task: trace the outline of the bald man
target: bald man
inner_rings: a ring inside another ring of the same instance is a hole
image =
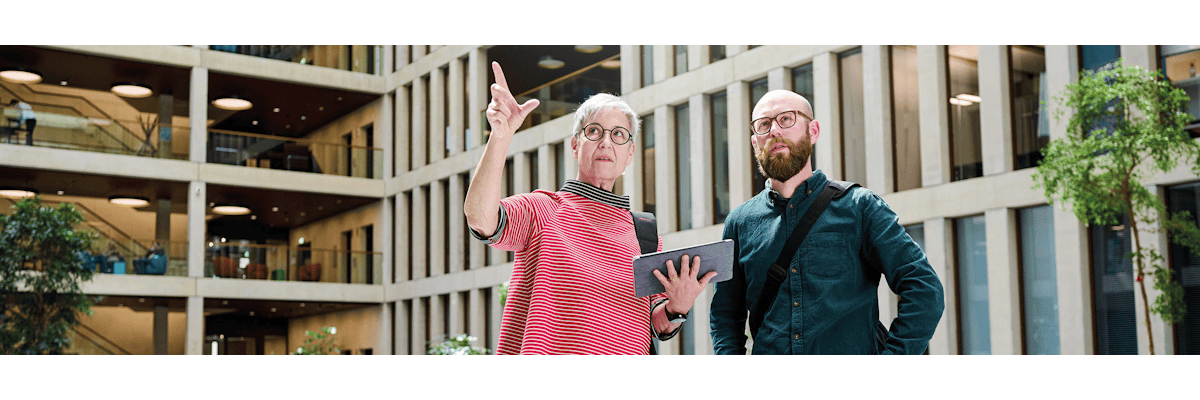
[[[785,274],[774,298],[761,300],[764,312],[759,327],[752,323],[753,354],[920,354],[926,349],[944,309],[943,287],[919,246],[906,234],[896,215],[879,196],[862,187],[846,187],[819,215],[790,260],[781,260],[779,274]],[[734,279],[717,283],[710,309],[711,332],[715,354],[745,354],[747,317],[759,304],[770,267],[778,260],[792,231],[798,228],[811,205],[825,190],[833,190],[823,171],[813,169],[809,159],[822,131],[807,99],[791,91],[777,90],[766,93],[753,109],[750,139],[760,171],[769,179],[764,190],[732,211],[725,222],[723,238],[735,240]],[[881,274],[900,299],[897,316],[887,328],[879,320],[877,292]]]

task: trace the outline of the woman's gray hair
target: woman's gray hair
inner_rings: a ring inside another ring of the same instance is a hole
[[[625,114],[631,125],[629,129],[634,138],[640,134],[640,128],[641,122],[638,116],[627,103],[618,97],[607,93],[600,93],[591,96],[578,107],[574,114],[573,121],[572,132],[573,136],[578,135],[583,126],[584,122],[594,117],[600,110],[607,109],[615,109]]]

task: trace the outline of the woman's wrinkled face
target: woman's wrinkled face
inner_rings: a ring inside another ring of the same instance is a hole
[[[599,124],[605,131],[598,140],[587,140],[581,132],[576,132],[572,139],[572,151],[578,162],[580,180],[591,185],[611,190],[613,182],[620,177],[631,163],[635,147],[634,140],[630,140],[623,144],[614,144],[611,130],[618,127],[622,128],[627,132],[632,132],[632,125],[623,112],[613,108],[605,108],[596,113],[593,117],[585,121],[582,126],[586,127],[590,124]]]

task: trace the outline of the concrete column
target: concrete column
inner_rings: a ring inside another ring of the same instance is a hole
[[[946,46],[938,45],[917,45],[920,122],[920,137],[923,187],[927,187],[950,182],[951,178],[948,105],[947,54]]]
[[[396,230],[394,213],[397,196],[387,196],[380,201],[381,210],[378,224],[379,228],[375,233],[375,243],[371,245],[381,253],[380,265],[376,264],[374,268],[373,275],[369,278],[373,284],[381,284],[392,283],[391,278],[396,270],[394,260],[396,249],[404,249],[392,245]]]
[[[375,138],[374,147],[381,149],[382,157],[377,157],[373,160],[376,164],[368,167],[375,172],[375,178],[385,178],[393,177],[395,172],[394,168],[395,152],[388,149],[393,149],[395,139],[393,123],[395,114],[394,103],[398,91],[381,96],[381,100],[380,111],[374,124]]]
[[[155,355],[167,355],[169,342],[168,337],[168,307],[165,305],[155,305],[153,313],[153,335]]]
[[[461,292],[451,292],[449,295],[449,302],[447,312],[449,315],[449,325],[444,332],[450,337],[467,332],[464,326],[464,312]]]
[[[530,173],[531,167],[529,154],[525,152],[521,152],[513,155],[513,187],[514,193],[506,194],[510,196],[516,194],[529,193],[534,183],[530,181]]]
[[[705,94],[701,93],[690,96],[689,103],[690,157],[692,167],[690,171],[679,171],[691,174],[691,193],[679,195],[690,195],[692,199],[692,215],[682,217],[691,218],[693,229],[713,225],[713,189],[714,175],[712,157],[712,110],[711,103]]]
[[[959,354],[957,308],[956,309],[957,281],[953,266],[954,244],[952,221],[943,217],[924,221],[924,226],[926,237],[926,254],[930,264],[940,279],[943,286],[946,305],[945,309],[929,345],[929,353],[933,355]]]
[[[402,193],[396,196],[395,208],[396,224],[395,230],[396,234],[394,246],[397,251],[394,255],[394,263],[393,267],[394,273],[391,283],[399,283],[407,280],[412,268],[412,261],[410,258],[410,247],[409,243],[412,233],[409,229],[412,216],[410,209],[411,204],[409,199]]]
[[[159,135],[158,140],[157,157],[162,158],[170,158],[172,154],[172,141],[173,99],[173,94],[159,94],[159,108],[158,119],[159,123],[158,130]]]
[[[567,179],[578,179],[578,159],[576,154],[572,145],[572,140],[575,136],[569,136],[563,140],[564,150],[563,158],[565,156],[564,167],[564,174]]]
[[[672,76],[674,71],[673,52],[673,47],[670,45],[654,45],[652,50],[653,58],[653,74],[655,83],[661,82]]]
[[[621,89],[621,93],[626,95],[640,88],[640,76],[641,54],[637,45],[621,45],[620,50],[620,59],[622,63],[622,67],[620,71]]]
[[[731,58],[736,55],[740,53],[744,52],[748,50],[748,45],[726,45],[726,54],[727,58]]]
[[[412,298],[412,327],[410,336],[411,342],[411,350],[413,355],[424,355],[428,347],[425,336],[426,326],[427,322],[425,318],[425,309],[426,305],[422,298]],[[424,298],[432,303],[433,298]]]
[[[490,336],[488,339],[489,349],[496,350],[499,336],[500,329],[504,311],[500,301],[499,291],[498,293],[499,286],[494,286],[491,289],[490,303],[491,301],[490,312],[490,323],[489,321]]]
[[[676,182],[677,168],[674,156],[676,152],[676,145],[674,139],[675,121],[674,108],[668,105],[664,105],[655,108],[655,142],[656,148],[655,157],[656,207],[656,215],[659,234],[676,231],[676,222],[679,212],[676,200],[678,194],[672,182]]]
[[[189,98],[189,160],[193,162],[206,162],[208,138],[207,125],[208,71],[207,67],[192,67],[190,75]]]
[[[394,350],[393,354],[398,355],[407,355],[411,353],[407,350],[411,344],[410,335],[411,328],[410,323],[412,316],[408,307],[405,308],[404,301],[398,301],[395,303],[396,313],[396,318],[394,322]]]
[[[710,320],[709,315],[711,302],[715,289],[715,285],[710,284],[703,290],[694,303],[689,315],[689,319],[695,322],[694,336],[690,339],[694,345],[694,354],[699,355],[713,355],[713,350],[712,339],[710,333]],[[708,59],[706,55],[705,60]]]
[[[789,89],[790,83],[790,69],[785,67],[777,67],[769,70],[767,75],[768,81],[768,90],[785,90]]]
[[[1135,65],[1140,66],[1149,70],[1155,70],[1160,68],[1158,60],[1155,56],[1156,50],[1154,45],[1120,45],[1120,51],[1121,57],[1124,58],[1127,65]]]
[[[161,198],[156,200],[156,212],[155,239],[160,242],[164,249],[168,248],[170,239],[170,228],[171,202],[170,198]]]
[[[644,211],[645,194],[642,189],[644,185],[644,153],[643,146],[645,138],[646,127],[645,126],[644,115],[640,115],[643,119],[640,131],[634,134],[634,138],[631,145],[635,145],[631,163],[626,169],[621,181],[623,188],[623,192],[628,195],[630,200],[631,210],[640,212]]]
[[[486,346],[482,343],[487,343],[486,332],[486,314],[487,308],[483,301],[483,297],[480,289],[472,288],[467,293],[467,301],[469,312],[467,316],[468,320],[468,334],[477,338],[480,346]]]
[[[814,149],[816,157],[816,168],[822,170],[827,176],[838,177],[844,175],[841,167],[843,154],[841,139],[840,107],[834,106],[825,107],[816,107],[814,118],[818,121],[820,128],[820,134]],[[830,105],[836,105],[840,100],[840,86],[838,78],[838,58],[836,54],[827,52],[814,54],[813,61],[814,97],[828,101]],[[749,131],[748,120],[745,125]]]
[[[879,194],[894,193],[895,185],[894,173],[895,169],[892,118],[891,71],[888,46],[864,45],[862,49],[863,58],[865,162],[866,168],[866,187]]]
[[[981,137],[983,153],[983,166],[985,176],[1012,171],[1014,166],[1011,102],[1011,77],[1009,65],[1010,56],[1007,45],[979,45],[978,50],[978,72],[981,101]]]
[[[728,149],[730,204],[735,206],[741,204],[753,197],[753,170],[756,166],[756,162],[751,154],[753,136],[749,129],[751,113],[749,106],[749,91],[747,82],[732,82],[726,87],[728,120],[729,125],[728,136]]]
[[[464,238],[467,236],[464,210],[465,196],[465,188],[458,174],[449,177],[449,209],[445,211],[448,213],[449,226],[443,228],[449,230],[449,265],[449,273],[455,273],[464,270],[466,262],[466,243]]]
[[[430,125],[428,129],[430,142],[429,151],[429,163],[432,164],[445,158],[448,141],[446,129],[447,123],[445,116],[446,108],[446,77],[440,67],[430,72],[430,97],[428,103],[430,115]]]
[[[689,71],[700,68],[708,63],[710,58],[710,49],[709,45],[688,45],[688,53]]]
[[[447,211],[445,207],[446,194],[446,188],[442,185],[442,181],[438,180],[430,183],[430,212],[428,217],[429,230],[428,234],[429,238],[428,254],[431,267],[431,276],[438,276],[443,274],[447,267],[447,262],[445,254],[446,243],[445,238],[446,229],[445,218]]]
[[[985,211],[985,223],[989,311],[991,346],[991,354],[1011,354],[1018,355],[1023,353],[1021,322],[1021,307],[1019,263],[1020,254],[1017,245],[1018,228],[1016,222],[1015,210],[1006,208],[998,208]]]
[[[1076,82],[1078,78],[1079,66],[1078,46],[1046,46],[1045,53],[1047,90],[1051,97],[1056,96],[1064,90],[1068,84]],[[1073,114],[1073,109],[1063,108],[1064,114],[1059,118],[1050,118],[1050,130],[1051,140],[1065,137],[1067,133],[1067,122]],[[1046,105],[1046,112],[1054,112],[1060,108],[1059,104],[1052,101]]]
[[[387,77],[395,70],[395,63],[394,61],[396,46],[392,45],[382,45],[382,58],[383,58],[381,75]],[[380,354],[389,354],[387,353],[377,352]]]
[[[534,189],[538,188],[553,191],[558,189],[555,184],[556,180],[556,171],[553,154],[553,148],[548,144],[543,144],[537,147],[537,160],[530,160],[538,165],[538,171],[537,182],[535,182]],[[625,179],[630,181],[633,179]],[[627,189],[626,193],[630,193]]]
[[[395,69],[399,69],[410,64],[411,62],[411,57],[412,45],[394,45],[395,51],[395,62],[396,64]]]
[[[185,355],[199,355],[203,354],[204,339],[205,334],[203,297],[192,296],[187,298],[186,302],[185,349]]]
[[[387,334],[394,328],[388,325],[388,321],[390,321],[393,314],[392,310],[396,303],[380,303],[378,309],[379,332],[376,337],[376,342],[374,346],[373,355],[387,355],[394,354],[392,347],[393,345],[391,335]]]
[[[412,226],[412,255],[411,266],[413,270],[412,276],[415,280],[429,276],[425,267],[430,264],[430,258],[428,253],[431,233],[430,226],[431,213],[426,213],[426,205],[430,200],[431,186],[416,186],[413,191]]]
[[[460,59],[456,58],[449,63],[449,93],[446,94],[449,100],[449,121],[446,122],[450,132],[447,144],[450,149],[449,154],[453,155],[458,153],[464,151],[465,147],[464,131],[466,127],[464,123],[464,114],[466,110],[464,106],[464,102],[466,78],[464,74],[464,66]]]
[[[413,53],[412,60],[409,62],[414,62],[421,57],[427,55],[429,51],[430,46],[424,45],[412,45]]]
[[[488,71],[491,67],[488,61],[485,49],[474,49],[469,54],[467,80],[469,101],[467,135],[467,148],[472,148],[484,144],[484,126],[482,114],[489,100],[490,95],[488,77]]]
[[[397,176],[402,173],[410,171],[412,152],[411,142],[413,137],[411,105],[409,99],[411,88],[402,85],[397,87],[395,100],[394,113],[395,117],[394,138],[394,174],[388,175],[388,177]]]
[[[1054,212],[1056,278],[1058,285],[1059,317],[1061,352],[1066,355],[1094,354],[1094,335],[1093,306],[1088,236],[1087,227],[1078,221],[1073,213],[1056,206]]]
[[[1156,219],[1152,222],[1138,221],[1139,239],[1141,246],[1152,249],[1165,256],[1170,254],[1169,242],[1166,233]],[[1150,325],[1153,336],[1155,355],[1169,355],[1175,353],[1175,336],[1172,331],[1172,327],[1168,324],[1158,315],[1150,312]],[[1135,312],[1137,320],[1138,354],[1149,354],[1149,342],[1145,327],[1144,313],[1147,305],[1142,299],[1142,289],[1136,280],[1133,284],[1133,291],[1135,306]],[[1153,287],[1153,275],[1146,275],[1144,280],[1145,286],[1146,298],[1151,307],[1162,292]],[[1166,198],[1167,194],[1165,188],[1154,185],[1146,185],[1147,190],[1161,198]],[[1173,277],[1177,283],[1182,279],[1178,274]],[[1123,51],[1126,46],[1122,46],[1122,54],[1127,54]]]
[[[188,277],[204,277],[204,258],[206,247],[206,212],[208,203],[206,195],[206,182],[192,181],[189,185],[187,203],[188,214],[187,241]]]
[[[412,88],[411,119],[411,133],[412,137],[411,144],[411,148],[412,170],[416,170],[428,163],[429,157],[428,151],[429,151],[430,130],[425,118],[425,116],[429,109],[429,102],[426,96],[428,83],[423,78],[419,77],[413,80]]]

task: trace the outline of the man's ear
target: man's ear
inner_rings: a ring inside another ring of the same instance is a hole
[[[578,153],[577,155],[578,145],[578,135],[572,135],[571,140],[571,147],[573,156],[577,159],[578,159]]]
[[[809,123],[810,135],[810,144],[815,144],[820,135],[820,126],[817,120],[813,120]]]

